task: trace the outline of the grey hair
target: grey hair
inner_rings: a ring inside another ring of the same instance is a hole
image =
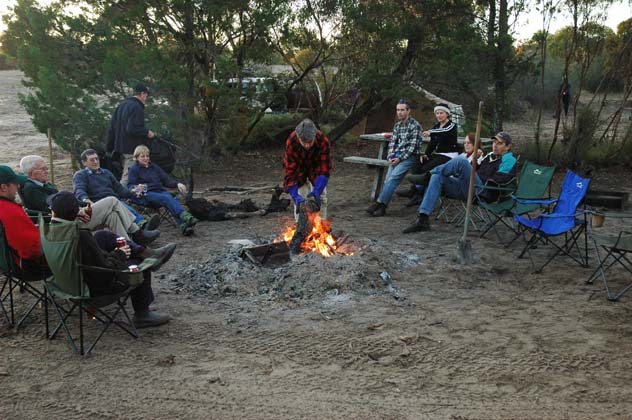
[[[28,175],[34,168],[35,164],[39,161],[43,161],[44,163],[44,160],[41,156],[37,155],[30,155],[23,157],[20,162],[20,169],[23,173]]]

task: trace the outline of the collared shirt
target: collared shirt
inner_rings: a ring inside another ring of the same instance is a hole
[[[286,141],[286,145],[285,156],[283,164],[284,168],[284,188],[287,192],[287,187],[304,185],[308,179],[314,185],[315,181],[318,176],[329,176],[332,169],[331,156],[331,146],[328,138],[318,129],[314,143],[310,149],[306,149],[302,147],[295,132],[293,131]]]
[[[405,121],[400,121],[396,123],[393,129],[393,137],[389,143],[388,152],[389,159],[392,156],[398,158],[402,161],[414,156],[419,155],[421,151],[422,140],[421,133],[423,130],[421,124],[411,117],[410,117]]]
[[[32,182],[41,187],[45,186],[44,185],[44,183],[34,179],[30,178],[27,179]]]

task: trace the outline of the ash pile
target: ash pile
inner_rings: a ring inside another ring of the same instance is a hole
[[[352,254],[338,254],[328,257],[312,252],[279,259],[270,258],[271,264],[261,263],[262,257],[255,255],[247,255],[250,248],[261,248],[265,245],[271,246],[273,242],[255,244],[239,240],[233,241],[231,249],[223,255],[216,256],[200,263],[190,265],[179,268],[177,274],[171,281],[171,288],[177,292],[184,291],[198,296],[221,297],[235,296],[246,297],[259,297],[265,300],[280,301],[320,300],[342,295],[389,295],[399,302],[406,299],[405,292],[396,286],[392,274],[403,267],[420,264],[420,258],[414,254],[395,253],[387,246],[371,240],[361,243],[356,241],[352,243],[356,251]]]

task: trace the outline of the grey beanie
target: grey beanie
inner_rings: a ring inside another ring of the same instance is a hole
[[[315,137],[316,137],[317,129],[313,121],[309,119],[305,119],[297,125],[295,130],[296,134],[300,139],[306,143],[310,143],[314,141]]]

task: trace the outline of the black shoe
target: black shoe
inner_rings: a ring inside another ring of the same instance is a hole
[[[177,246],[175,243],[170,243],[162,247],[155,249],[146,248],[141,252],[140,256],[143,258],[154,258],[158,260],[158,264],[157,264],[151,268],[151,271],[156,271],[171,258],[174,253]]]
[[[378,206],[378,207],[371,215],[375,217],[381,217],[385,215],[387,206],[385,204],[377,202]]]
[[[144,230],[139,230],[131,235],[131,239],[139,245],[146,246],[150,244],[157,239],[160,235],[160,231],[156,230],[152,230],[142,229]]]
[[[417,219],[408,227],[403,230],[404,234],[410,233],[430,230],[429,216],[425,214],[420,213]]]
[[[376,201],[374,201],[366,210],[366,212],[373,216],[373,212],[377,210],[380,206],[380,205],[381,204]]]
[[[402,188],[398,189],[395,193],[399,196],[409,198],[413,197],[416,193],[417,191],[414,184],[411,187],[407,188]]]
[[[135,313],[133,317],[133,321],[136,327],[140,329],[154,327],[162,325],[168,323],[170,320],[170,315],[164,314],[158,312],[146,310],[142,310]]]
[[[155,230],[159,227],[160,223],[160,216],[156,214],[154,214],[144,226],[144,230],[148,230],[151,231]]]
[[[416,191],[415,195],[412,196],[405,205],[407,207],[411,207],[418,206],[422,201],[423,195],[418,191]]]

